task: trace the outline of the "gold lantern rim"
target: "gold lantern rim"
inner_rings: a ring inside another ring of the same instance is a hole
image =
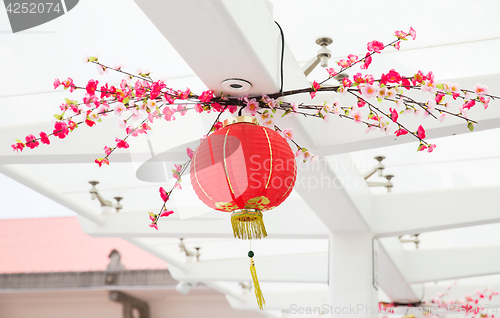
[[[258,121],[256,117],[250,116],[235,116],[237,117],[233,117],[226,119],[223,123],[223,127],[238,123],[248,123],[258,125]]]

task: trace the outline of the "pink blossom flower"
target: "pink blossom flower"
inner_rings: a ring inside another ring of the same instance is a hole
[[[259,102],[254,98],[249,100],[248,99],[247,106],[243,109],[248,113],[249,113],[253,116],[255,116],[256,113],[259,108]]]
[[[294,112],[298,112],[298,103],[296,102],[291,102],[290,105],[291,105]]]
[[[380,87],[378,91],[378,95],[377,97],[381,99],[384,99],[386,97],[387,93],[388,92],[387,87],[381,87],[381,89]]]
[[[425,139],[426,136],[424,128],[420,125],[417,130],[417,132],[416,132],[419,139]]]
[[[185,100],[190,96],[191,92],[189,88],[185,88],[187,89],[184,91],[177,91],[178,97],[180,99]]]
[[[163,187],[160,187],[159,190],[160,195],[163,201],[166,202],[168,201],[169,197],[169,196]]]
[[[125,149],[129,148],[129,144],[125,141],[117,138],[115,140],[117,143],[116,147]]]
[[[31,134],[25,137],[26,143],[26,147],[33,149],[39,146],[39,142],[35,139],[38,139],[33,135]]]
[[[437,104],[438,104],[444,100],[445,95],[441,93],[437,93],[435,99],[434,99],[436,103]]]
[[[189,147],[187,147],[186,152],[187,150],[187,154],[190,159],[192,159],[194,154],[193,150]]]
[[[352,83],[349,79],[348,77],[344,77],[342,81],[343,86],[346,87],[346,88],[351,86],[352,84]]]
[[[408,134],[408,131],[402,128],[401,128],[397,130],[396,129],[395,134],[398,138],[399,136]]]
[[[413,40],[417,39],[416,38],[416,31],[411,27],[410,26],[409,33]]]
[[[394,46],[397,50],[400,50],[400,45],[401,41],[399,41],[395,43]]]
[[[366,74],[364,78],[366,83],[371,85],[373,84],[375,80],[374,76],[370,74]]]
[[[160,217],[167,217],[175,212],[171,210],[165,210],[161,212]]]
[[[150,220],[153,222],[157,221],[156,220],[156,215],[154,213],[150,212],[148,212]]]
[[[372,51],[377,53],[381,53],[379,52],[384,49],[384,45],[382,42],[378,41],[372,41],[368,43],[367,46],[368,51]]]
[[[349,53],[348,58],[350,61],[351,62],[353,63],[357,61],[358,60],[358,56],[351,54],[350,55]]]
[[[67,128],[67,124],[64,122],[56,122],[54,126],[53,135],[60,138],[61,139],[65,138],[69,133],[69,129]]]
[[[295,154],[295,157],[301,158],[303,156],[303,152],[302,149],[298,149]]]
[[[109,156],[111,153],[111,148],[110,148],[107,146],[105,146],[104,149],[106,155]]]
[[[73,80],[72,79],[68,77],[68,78],[61,83],[64,87],[65,89],[69,87],[74,86]]]
[[[402,31],[395,31],[394,35],[399,39],[401,39],[405,38],[408,34]]]
[[[86,86],[86,90],[88,94],[92,96],[95,95],[95,92],[97,88],[98,82],[97,80],[90,79],[87,85]]]
[[[401,82],[402,86],[408,90],[410,90],[411,82],[406,78],[402,78]]]
[[[87,126],[91,127],[95,125],[95,122],[89,119],[86,119],[85,122],[87,125]]]
[[[230,105],[226,108],[228,109],[230,113],[234,114],[238,109],[237,105]]]
[[[313,92],[310,92],[311,99],[314,99],[316,95],[316,91],[311,91]]]
[[[475,106],[475,101],[473,100],[469,100],[471,101],[468,101],[461,106],[460,110],[463,111],[461,110],[466,109],[468,110],[474,106]]]
[[[214,96],[214,91],[212,90],[208,90],[203,92],[199,98],[200,101],[204,103],[208,103]]]
[[[157,224],[153,223],[152,223],[148,225],[150,226],[149,227],[153,228],[157,230],[158,230],[158,228]]]
[[[182,187],[180,183],[175,183],[173,188],[176,189],[182,190]]]
[[[358,108],[361,108],[365,106],[366,105],[365,101],[364,101],[360,99],[359,99],[357,103]]]
[[[321,87],[315,80],[313,83],[313,89],[316,90],[320,89]]]
[[[447,119],[448,115],[447,113],[443,113],[439,115],[437,119],[438,121],[443,122],[446,117]]]
[[[421,91],[423,91],[433,93],[436,91],[435,83],[433,81],[429,80],[424,82],[426,83],[425,84],[421,86]]]
[[[326,70],[328,73],[330,77],[332,77],[338,74],[337,73],[333,68],[327,68]]]
[[[485,97],[487,98],[480,96],[479,99],[483,105],[485,110],[486,109],[488,108],[488,105],[490,101],[490,97]]]
[[[359,68],[364,69],[368,69],[368,68],[372,61],[372,57],[371,57],[370,53],[366,53],[366,55],[364,59],[364,64]]]
[[[119,119],[117,123],[118,127],[118,129],[125,129],[126,127],[127,122],[123,119]]]
[[[342,59],[337,62],[337,64],[342,68],[346,68],[350,67],[352,63],[351,62],[350,60],[346,60]]]
[[[113,107],[114,114],[118,116],[122,116],[121,115],[126,109],[126,108],[123,103],[119,102],[118,102],[114,104]]]
[[[294,136],[294,133],[292,129],[283,129],[283,130],[282,134],[284,138],[288,140],[292,140]]]
[[[398,118],[398,113],[395,109],[389,108],[389,110],[391,114],[391,118],[393,122],[397,122]]]
[[[362,112],[359,110],[356,110],[352,111],[351,115],[355,122],[359,123],[361,122],[363,118],[362,116]]]
[[[372,98],[376,96],[378,92],[378,87],[374,85],[364,85],[361,89],[361,93],[364,97],[368,98]]]
[[[428,146],[423,145],[425,144],[420,144],[417,150],[418,151],[423,151],[428,148],[426,147]]]
[[[109,160],[105,158],[101,158],[99,159],[95,159],[95,164],[96,162],[99,166],[100,167],[104,164],[110,165],[109,164]]]
[[[364,79],[362,74],[358,72],[359,73],[356,73],[353,77],[353,81],[356,83],[360,84],[365,83],[365,79]]]
[[[327,124],[330,120],[330,114],[326,113],[328,114],[323,115],[323,119]]]
[[[164,115],[164,119],[167,121],[171,121],[176,119],[175,118],[173,115],[177,112],[176,111],[174,108],[166,106],[162,111]]]
[[[214,126],[214,131],[217,131],[221,129],[222,127],[223,129],[223,125],[222,122],[218,121],[220,122],[215,123]]]
[[[57,78],[56,78],[53,84],[55,90],[56,89],[61,85],[61,84],[60,80]]]
[[[10,146],[14,149],[12,150],[15,151],[18,153],[24,149],[25,145],[22,143],[18,143],[20,142],[16,143]]]
[[[387,81],[390,83],[397,83],[401,82],[402,79],[400,74],[393,69],[392,68],[386,76]]]
[[[435,110],[436,102],[434,99],[429,99],[427,102],[427,111],[432,113]]]
[[[489,92],[488,87],[485,85],[481,85],[483,84],[476,83],[473,88],[474,92],[479,96],[483,96]]]
[[[44,132],[40,132],[40,141],[44,144],[50,145],[50,141],[47,134]]]

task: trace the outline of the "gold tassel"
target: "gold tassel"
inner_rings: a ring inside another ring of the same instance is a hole
[[[260,285],[258,280],[254,261],[252,257],[253,257],[254,253],[250,250],[248,254],[250,258],[250,269],[253,281],[253,285],[256,298],[260,310],[262,310],[265,305],[265,300],[262,292],[260,288]]]
[[[260,239],[267,236],[267,233],[264,225],[262,211],[255,209],[240,209],[232,212],[231,217],[231,222],[232,224],[234,237],[245,240],[246,239]]]

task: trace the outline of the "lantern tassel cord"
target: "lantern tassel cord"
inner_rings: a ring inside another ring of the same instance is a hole
[[[264,225],[262,213],[260,212],[244,210],[237,210],[232,212],[231,221],[234,237],[245,240],[248,239],[259,239],[263,238],[267,236],[267,232]]]
[[[254,290],[258,306],[261,311],[265,306],[265,300],[258,280],[254,261],[252,257],[250,257],[250,269],[252,277]],[[250,254],[251,250],[249,253]]]

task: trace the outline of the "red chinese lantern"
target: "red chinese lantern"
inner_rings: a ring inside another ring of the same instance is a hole
[[[240,116],[225,120],[223,128],[208,136],[200,145],[195,152],[191,163],[190,174],[191,182],[198,197],[208,206],[213,209],[225,212],[231,212],[231,220],[235,237],[242,239],[258,239],[267,236],[262,217],[262,212],[270,210],[278,206],[288,197],[292,190],[296,179],[296,164],[294,155],[286,140],[277,132],[269,128],[257,125],[256,117]]]
[[[292,191],[296,178],[296,164],[294,155],[285,139],[278,133],[271,129],[257,125],[256,117],[240,116],[226,120],[222,129],[208,136],[200,145],[195,152],[191,162],[190,175],[192,185],[199,198],[209,207],[224,212],[231,212],[231,221],[233,228],[234,236],[243,239],[259,239],[268,235],[264,226],[262,212],[270,210],[276,207],[286,199]],[[259,308],[263,309],[265,302],[263,294],[260,288],[253,259],[254,251],[249,251],[251,273],[254,285],[254,290]]]

